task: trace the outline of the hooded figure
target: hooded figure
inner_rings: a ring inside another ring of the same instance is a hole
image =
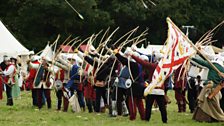
[[[213,81],[214,85],[212,86],[215,87],[221,82],[223,78],[218,74],[208,62],[201,59],[192,58],[192,60],[199,64],[208,68],[209,70],[207,79],[208,79],[207,81]],[[220,72],[224,73],[223,60],[223,58],[221,57],[217,57],[219,56],[215,57],[212,61],[212,63]],[[223,110],[224,108],[224,99],[222,96],[221,102],[220,100],[220,104],[222,108]],[[224,93],[223,89],[221,90],[222,94],[224,97]],[[204,82],[206,83],[208,82]]]
[[[211,122],[224,121],[224,114],[221,108],[220,107],[219,100],[220,100],[222,96],[220,92],[215,95],[212,99],[209,99],[208,96],[212,93],[213,87],[213,82],[211,81],[209,81],[207,85],[203,88],[199,96],[198,97],[198,108],[197,106],[195,113],[194,111],[193,119],[202,122],[200,121]],[[221,82],[222,88],[224,85],[224,81]]]

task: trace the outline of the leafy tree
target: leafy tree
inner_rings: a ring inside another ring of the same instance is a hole
[[[10,0],[6,1],[0,1],[0,18],[12,32],[20,42],[28,48],[37,51],[43,49],[48,41],[53,41],[59,33],[62,37],[61,41],[71,34],[74,37],[80,36],[82,39],[94,33],[96,33],[103,29],[121,27],[113,39],[117,39],[123,34],[136,27],[140,26],[137,34],[149,27],[149,35],[146,36],[152,44],[163,44],[167,36],[167,30],[166,17],[170,17],[180,28],[183,25],[193,25],[196,27],[196,31],[190,31],[190,37],[194,42],[207,31],[215,26],[224,19],[224,0],[202,0],[198,1],[194,0],[152,0],[157,4],[155,6],[144,0],[148,7],[147,9],[140,0],[68,0],[74,7],[84,18],[82,21],[78,16],[64,0]],[[223,27],[214,33],[216,33],[214,39],[220,40],[216,43],[219,47],[223,44],[224,38],[223,33]]]
[[[114,24],[113,20],[110,19],[110,15],[107,12],[98,10],[96,7],[96,2],[93,0],[82,0],[81,2],[78,0],[70,0],[69,2],[84,16],[84,20],[79,19],[76,13],[67,5],[65,1],[61,0],[22,0],[18,2],[17,0],[10,0],[7,4],[16,7],[19,5],[16,12],[11,11],[15,13],[8,19],[7,16],[1,17],[12,26],[16,26],[12,28],[24,45],[30,49],[36,47],[35,51],[38,50],[43,49],[46,44],[49,40],[52,41],[56,38],[57,34],[61,34],[62,36],[66,37],[71,34],[75,37],[80,36],[85,37],[101,29],[104,29]],[[10,23],[13,22],[13,24]]]

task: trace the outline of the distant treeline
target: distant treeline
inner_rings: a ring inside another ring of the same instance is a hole
[[[195,42],[197,40],[206,32],[214,27],[224,19],[224,0],[151,0],[156,4],[153,4],[147,0],[144,0],[144,5],[141,0],[68,0],[71,4],[84,18],[84,20],[80,19],[73,9],[63,0],[4,0],[6,1],[0,0],[0,19],[21,43],[31,50],[37,51],[43,49],[48,41],[55,41],[57,34],[62,34],[61,42],[70,35],[74,37],[80,36],[81,40],[95,33],[96,33],[103,29],[106,30],[109,26],[111,31],[112,31],[119,26],[119,30],[113,38],[115,40],[125,33],[139,25],[139,33],[143,31],[147,28],[149,28],[149,33],[147,36],[147,41],[143,42],[146,45],[149,41],[153,44],[162,44],[165,42],[167,35],[167,30],[166,17],[170,17],[180,28],[184,25],[194,25],[195,29],[190,29],[190,33],[189,37]],[[222,46],[224,42],[224,26],[215,33],[215,39],[219,41],[215,43],[219,46]],[[181,29],[185,32],[186,29]],[[97,45],[97,40],[95,44]]]

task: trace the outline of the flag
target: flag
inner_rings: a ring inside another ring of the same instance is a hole
[[[144,92],[145,97],[146,96],[151,93],[153,88],[163,86],[164,82],[172,73],[175,70],[181,65],[185,62],[188,57],[195,53],[195,51],[188,41],[190,41],[179,29],[171,20],[170,18],[167,18],[168,28],[168,37],[166,41],[166,44],[163,51],[164,51],[164,56],[159,62],[153,74],[152,82],[148,85]]]
[[[47,60],[48,61],[52,61],[53,59],[53,58],[54,53],[50,45],[48,44],[47,44],[43,51],[40,55],[40,57],[41,57]]]

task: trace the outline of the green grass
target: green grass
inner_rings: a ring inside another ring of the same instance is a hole
[[[168,124],[163,124],[161,120],[160,111],[153,111],[150,122],[141,121],[139,115],[137,115],[137,119],[135,121],[131,121],[126,117],[114,117],[116,118],[109,117],[107,113],[105,113],[98,115],[94,113],[83,112],[79,113],[72,113],[71,110],[66,113],[64,112],[59,112],[55,111],[56,105],[56,99],[55,94],[52,90],[51,96],[52,94],[52,109],[50,110],[47,109],[45,105],[41,111],[35,109],[37,108],[32,107],[31,102],[31,92],[22,92],[21,99],[15,99],[13,107],[6,106],[6,102],[5,97],[0,103],[0,126],[25,126],[29,125],[34,126],[72,126],[159,126],[163,125],[170,126],[224,126],[224,123],[203,123],[197,122],[191,119],[192,115],[188,109],[186,113],[177,113],[177,106],[175,103],[174,94],[173,90],[168,93],[172,101],[172,103],[168,105],[167,111],[168,113]]]

